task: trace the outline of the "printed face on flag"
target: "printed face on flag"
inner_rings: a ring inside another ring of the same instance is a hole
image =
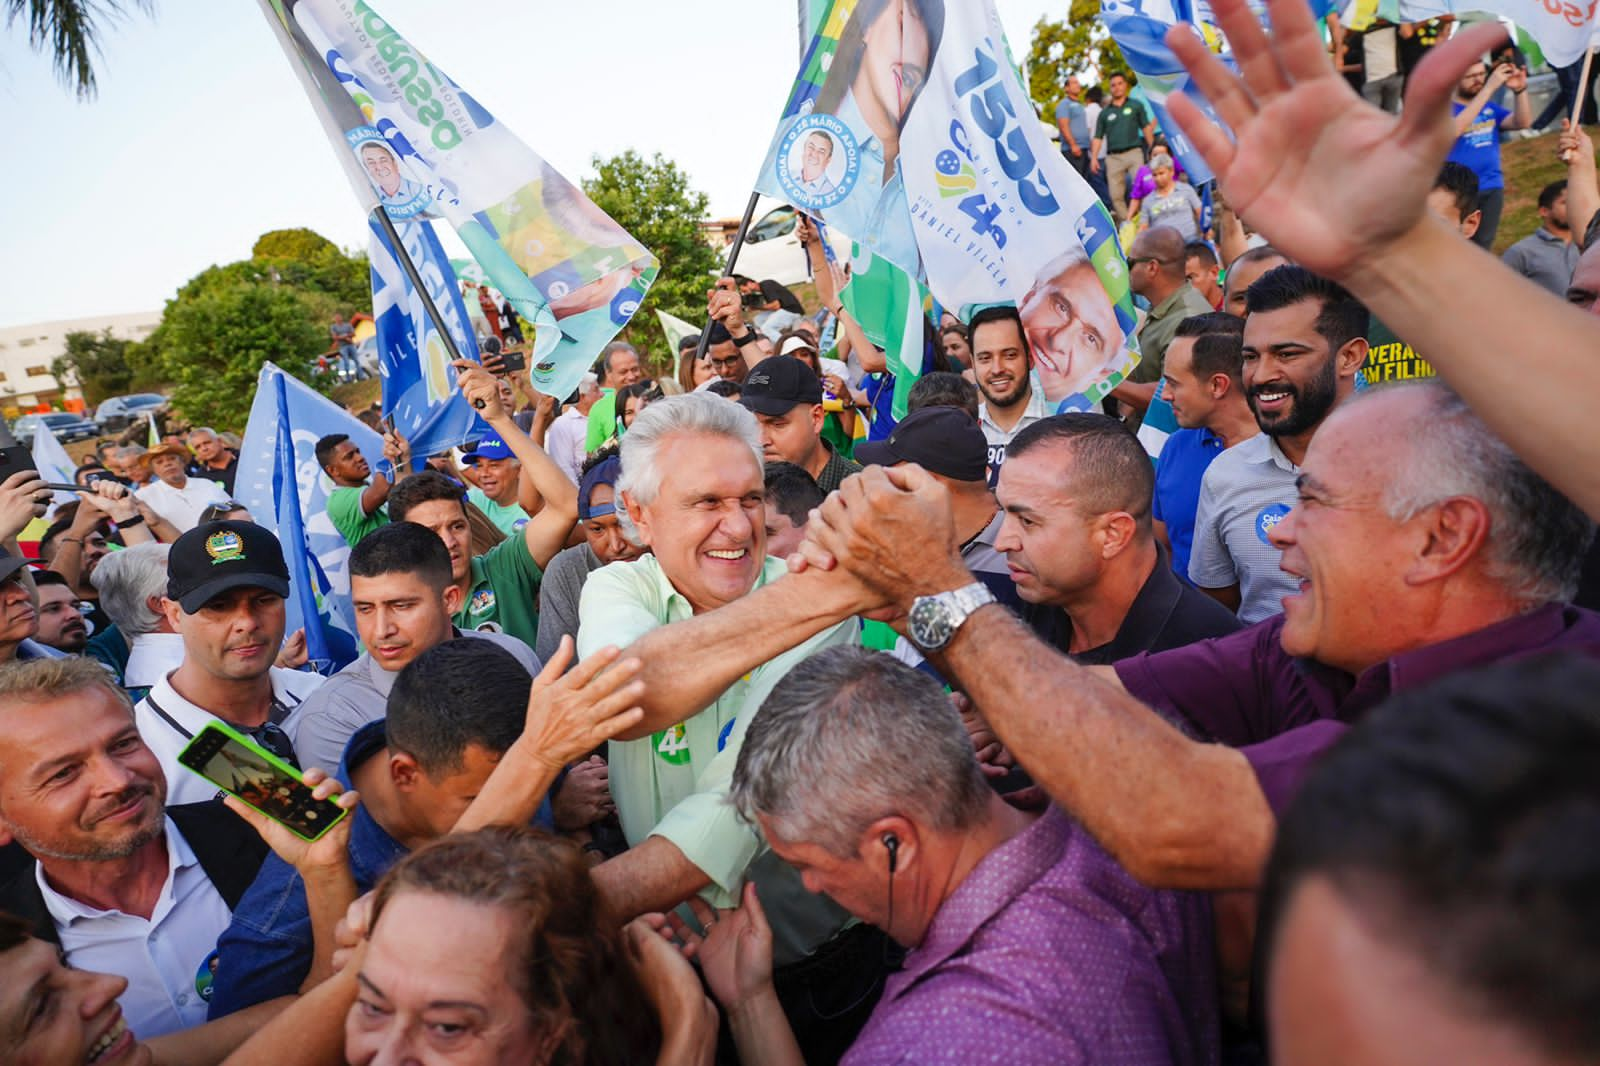
[[[281,40],[300,70],[326,127],[346,155],[346,169],[365,204],[373,194],[395,223],[435,218],[450,222],[487,279],[535,329],[529,361],[534,386],[549,394],[568,395],[604,344],[611,340],[637,309],[659,266],[650,253],[408,41],[364,0],[271,0]]]
[[[835,0],[813,39],[758,183],[761,192],[783,198],[855,238],[859,245],[923,283],[946,308],[1011,303],[1018,306],[1036,355],[1045,395],[1060,410],[1088,409],[1122,381],[1137,362],[1133,307],[1125,263],[1104,205],[1049,140],[1010,59],[992,0]]]

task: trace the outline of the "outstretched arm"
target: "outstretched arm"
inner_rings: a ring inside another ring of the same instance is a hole
[[[1216,174],[1229,203],[1290,258],[1352,290],[1387,325],[1427,354],[1440,373],[1529,464],[1592,515],[1600,515],[1600,436],[1594,428],[1592,396],[1600,395],[1600,359],[1571,359],[1569,353],[1600,351],[1600,320],[1583,314],[1490,257],[1462,247],[1460,237],[1425,211],[1424,200],[1455,137],[1447,105],[1461,72],[1505,34],[1496,24],[1475,25],[1435,48],[1412,75],[1402,116],[1390,116],[1362,100],[1332,69],[1307,6],[1300,0],[1270,0],[1274,34],[1270,42],[1243,0],[1217,0],[1212,9],[1234,49],[1241,75],[1232,74],[1186,26],[1169,32],[1168,42],[1237,138],[1232,139],[1180,93],[1171,97],[1171,112]],[[1440,313],[1441,308],[1492,308],[1486,313]]]

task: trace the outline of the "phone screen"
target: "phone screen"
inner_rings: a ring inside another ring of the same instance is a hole
[[[293,768],[247,739],[216,723],[209,723],[177,757],[180,763],[266,816],[284,825],[303,839],[315,840],[349,812],[329,800],[317,800]]]

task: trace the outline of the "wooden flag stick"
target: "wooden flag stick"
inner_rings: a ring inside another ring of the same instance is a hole
[[[1571,117],[1571,124],[1573,128],[1577,128],[1582,110],[1589,76],[1595,51],[1592,45],[1586,51],[1575,95]]]

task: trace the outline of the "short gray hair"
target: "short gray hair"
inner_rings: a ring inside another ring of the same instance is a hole
[[[133,709],[132,700],[104,665],[94,659],[81,656],[17,660],[0,667],[0,706],[12,706],[16,703],[42,703],[91,688],[101,688],[131,713]]]
[[[212,428],[203,426],[191,428],[186,436],[185,440],[192,440],[194,436],[201,434],[214,438],[220,439],[219,434]]]
[[[1577,589],[1582,566],[1596,527],[1579,508],[1536,473],[1445,384],[1433,379],[1380,386],[1366,391],[1364,397],[1386,395],[1402,389],[1416,390],[1426,401],[1426,409],[1416,420],[1422,431],[1408,434],[1412,446],[1405,460],[1396,464],[1383,496],[1385,511],[1396,521],[1405,522],[1427,508],[1454,497],[1479,499],[1491,516],[1485,548],[1487,572],[1513,596],[1531,606],[1570,601]]]
[[[764,816],[785,840],[814,844],[841,858],[855,857],[861,836],[874,821],[893,814],[908,817],[938,832],[955,833],[971,828],[983,817],[991,792],[979,768],[965,727],[938,682],[888,655],[851,645],[827,648],[797,665],[775,686],[747,728],[733,775],[730,799],[747,821]]]
[[[755,458],[758,468],[763,468],[763,452],[758,425],[753,415],[741,406],[709,393],[694,393],[665,397],[650,404],[636,417],[621,441],[621,473],[615,485],[618,494],[627,493],[634,504],[645,505],[653,502],[659,492],[664,473],[657,460],[662,448],[672,436],[696,434],[724,437],[748,448]]]
[[[99,593],[100,603],[106,614],[128,640],[154,632],[161,623],[162,615],[150,609],[147,602],[150,596],[164,597],[167,589],[169,544],[141,543],[122,550],[108,553],[102,558],[90,575],[90,582]]]

